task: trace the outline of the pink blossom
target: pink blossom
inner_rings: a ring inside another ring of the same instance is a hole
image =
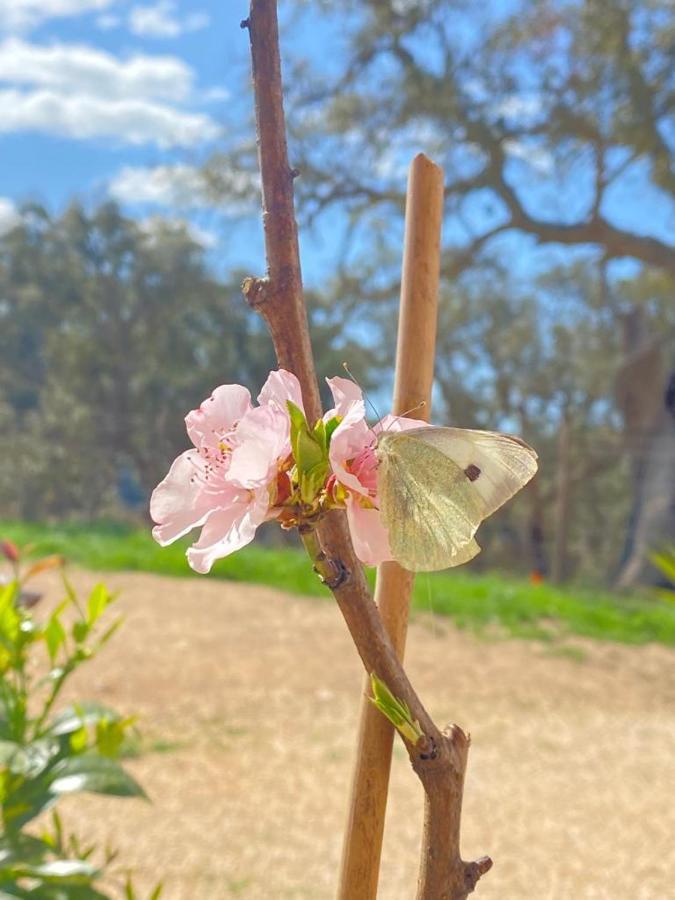
[[[271,508],[270,488],[276,480],[280,466],[290,454],[290,428],[286,400],[290,399],[302,408],[300,386],[295,376],[283,370],[271,373],[258,398],[260,406],[252,407],[249,392],[241,385],[224,385],[216,389],[208,400],[186,417],[186,427],[195,449],[186,451],[175,460],[165,478],[153,492],[150,505],[151,515],[156,524],[152,535],[162,546],[167,545],[196,527],[202,526],[201,537],[188,552],[188,562],[197,571],[207,573],[215,561],[246,545],[253,539],[256,529],[265,519],[274,517],[275,513]]]
[[[346,492],[345,503],[349,527],[357,557],[367,565],[375,566],[382,562],[393,559],[387,532],[380,515],[377,491],[377,457],[375,452],[378,434],[382,431],[401,431],[419,427],[426,423],[404,417],[386,416],[372,428],[368,426],[365,416],[365,406],[360,388],[352,382],[340,377],[327,380],[335,401],[335,409],[325,417],[341,416],[341,421],[332,436],[329,453],[331,467],[337,480]]]

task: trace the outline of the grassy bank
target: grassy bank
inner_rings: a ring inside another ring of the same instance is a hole
[[[675,646],[675,604],[648,598],[630,597],[576,587],[560,588],[546,584],[534,586],[525,581],[497,574],[475,575],[464,567],[448,574],[421,575],[417,578],[414,601],[415,609],[448,616],[458,625],[486,633],[548,640],[573,635],[631,643],[658,642]],[[120,525],[100,524],[44,526],[13,522],[0,522],[0,538],[7,537],[22,545],[31,544],[33,556],[60,553],[74,564],[97,570],[135,570],[177,577],[207,577],[262,584],[305,595],[327,597],[328,593],[312,572],[304,553],[291,549],[278,550],[252,546],[216,564],[210,576],[195,576],[188,567],[184,557],[187,541],[161,549],[150,537],[149,531]]]

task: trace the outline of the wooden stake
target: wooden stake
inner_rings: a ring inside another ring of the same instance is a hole
[[[437,318],[437,300],[440,264],[440,240],[443,206],[443,170],[424,155],[419,153],[412,161],[409,174],[394,395],[392,412],[429,421],[433,377]],[[370,691],[369,679],[365,677],[357,752],[343,853],[339,894],[340,900],[375,900],[377,889],[394,731],[391,725],[366,698]],[[383,621],[399,658],[403,658],[414,575],[393,562],[382,564],[378,569],[375,597]]]

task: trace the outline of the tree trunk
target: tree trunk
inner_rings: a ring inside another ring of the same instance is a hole
[[[570,419],[569,412],[565,409],[561,422],[559,436],[557,476],[557,488],[555,514],[555,531],[551,575],[553,582],[558,583],[564,581],[566,575],[570,516],[571,483],[570,472]]]
[[[622,563],[616,581],[618,587],[627,588],[643,584],[656,585],[662,583],[662,577],[649,560],[649,553],[664,546],[675,546],[675,369],[673,369],[663,392],[661,409],[646,450],[643,454],[637,474],[635,498],[630,518]]]
[[[647,333],[644,313],[642,307],[634,307],[623,317],[625,361],[617,377],[617,400],[624,417],[626,448],[630,455],[634,490],[633,499],[622,556],[615,582],[618,587],[627,588],[643,584],[659,584],[659,573],[649,560],[649,553],[661,546],[675,543],[675,370],[666,378],[660,341]]]

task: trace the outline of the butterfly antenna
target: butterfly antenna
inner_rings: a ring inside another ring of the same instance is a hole
[[[397,418],[408,416],[411,413],[424,408],[427,405],[425,400],[422,400],[416,405],[402,413],[397,416]]]
[[[379,412],[371,400],[366,392],[361,386],[350,370],[347,363],[343,361],[342,365],[346,373],[351,381],[358,386],[362,393],[366,402],[375,414],[377,421],[380,421],[382,417],[380,416]]]

